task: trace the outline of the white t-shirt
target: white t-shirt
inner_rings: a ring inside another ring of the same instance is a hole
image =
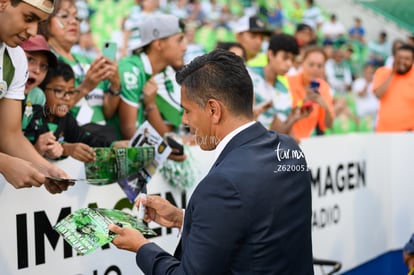
[[[273,105],[269,109],[258,116],[257,120],[261,122],[266,128],[270,128],[275,116],[277,116],[284,123],[287,119],[286,112],[290,112],[290,110],[292,103],[291,98],[289,93],[284,93],[278,90],[266,82],[262,76],[251,69],[247,67],[247,70],[252,80],[255,97],[255,105],[259,105],[271,101]]]
[[[13,48],[8,46],[1,42],[0,47],[0,73],[1,81],[3,81],[3,62],[5,49],[7,46],[7,51],[10,57],[12,63],[15,69],[14,75],[12,80],[10,84],[7,88],[5,95],[1,95],[0,98],[5,97],[3,98],[22,100],[24,99],[24,91],[26,82],[28,78],[28,71],[27,58],[22,48],[18,47]]]
[[[322,24],[324,20],[320,10],[317,6],[312,6],[312,7],[304,11],[303,18],[303,23],[304,23],[310,26],[315,30],[318,24]]]
[[[385,65],[384,66],[391,68],[393,67],[394,60],[394,56],[393,55],[389,55],[391,56],[388,56],[385,62]]]
[[[325,64],[325,73],[327,80],[331,87],[335,95],[344,95],[347,91],[347,86],[352,84],[352,75],[350,69],[343,62],[337,63],[332,59],[328,59]]]
[[[355,95],[356,101],[356,108],[357,114],[359,117],[370,116],[375,116],[378,110],[378,100],[374,94],[372,90],[372,83],[368,83],[367,91],[366,95],[362,97],[358,95],[365,87],[367,85],[367,81],[363,78],[359,78],[354,81],[354,82],[352,86],[352,90]]]
[[[345,33],[345,28],[340,22],[336,22],[328,21],[323,24],[321,30],[322,33],[325,38],[329,38],[333,39],[337,38]]]
[[[157,90],[157,94],[163,98],[172,106],[178,110],[181,110],[181,86],[176,82],[175,77],[176,72],[171,66],[167,66],[164,72],[159,73],[154,76],[154,80],[157,85],[158,89]],[[173,88],[171,91],[168,91],[165,83],[169,80],[170,80]]]
[[[384,58],[384,62],[388,56],[392,54],[391,51],[391,47],[388,42],[380,43],[377,41],[372,41],[368,43],[368,49],[370,54],[373,54],[380,55]]]

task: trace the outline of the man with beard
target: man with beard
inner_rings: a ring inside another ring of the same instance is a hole
[[[414,93],[412,89],[414,86],[414,70],[412,69],[414,58],[414,47],[405,44],[396,51],[394,63],[392,68],[382,67],[378,68],[374,76],[373,85],[374,94],[379,98],[380,102],[376,132],[383,132],[414,131]]]

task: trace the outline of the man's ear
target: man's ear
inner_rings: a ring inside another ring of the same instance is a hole
[[[209,99],[207,102],[207,108],[210,113],[212,121],[214,124],[218,124],[222,118],[223,112],[223,107],[221,103],[220,105],[220,102],[214,99]]]
[[[236,41],[240,43],[241,37],[242,37],[241,33],[236,33],[235,35]]]
[[[267,52],[267,56],[268,60],[269,60],[273,57],[275,56],[272,50],[268,50]]]
[[[152,42],[152,47],[158,51],[161,51],[162,47],[162,41],[161,39],[157,39]]]

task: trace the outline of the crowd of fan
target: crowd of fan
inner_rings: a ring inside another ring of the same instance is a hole
[[[23,104],[22,130],[25,135],[41,155],[49,159],[57,159],[68,156],[85,162],[94,160],[93,146],[125,146],[142,122],[148,120],[162,136],[171,132],[184,135],[186,130],[181,123],[180,88],[175,79],[175,72],[193,59],[216,47],[229,50],[243,58],[254,85],[255,99],[253,108],[256,119],[270,129],[293,136],[298,141],[315,135],[357,132],[391,132],[412,131],[414,127],[414,97],[411,92],[414,73],[412,66],[414,58],[413,39],[395,40],[391,48],[385,32],[380,32],[376,41],[366,41],[366,32],[360,19],[356,18],[353,26],[343,26],[334,14],[327,16],[311,1],[214,1],[182,0],[163,2],[156,0],[138,0],[122,21],[122,30],[112,33],[117,47],[116,59],[103,54],[93,41],[96,34],[90,24],[92,14],[83,0],[63,0],[57,2],[49,17],[39,25],[38,35],[27,40],[21,45],[27,56],[29,73]],[[187,156],[172,156],[172,160],[183,161]]]
[[[3,3],[0,12],[0,31],[3,78],[0,82],[0,127],[4,133],[0,139],[0,173],[16,188],[45,185],[50,193],[59,193],[67,189],[73,182],[62,183],[54,178],[68,178],[67,173],[46,160],[70,156],[84,162],[95,161],[94,147],[105,146],[125,147],[141,123],[147,119],[162,136],[170,132],[185,133],[181,124],[180,88],[175,79],[175,72],[193,59],[215,47],[230,51],[244,59],[254,87],[255,101],[252,107],[256,118],[270,129],[293,136],[297,141],[314,135],[356,132],[405,132],[414,130],[414,72],[412,68],[414,59],[413,37],[394,41],[391,46],[384,31],[373,41],[366,41],[364,28],[360,19],[356,18],[353,26],[343,26],[334,14],[326,18],[312,0],[296,1],[287,9],[287,1],[217,1],[179,0],[162,3],[158,0],[138,0],[122,22],[122,30],[113,34],[118,50],[118,59],[102,54],[92,39],[97,35],[90,27],[88,5],[82,0],[57,0],[54,9],[51,1],[23,0]],[[413,272],[412,238],[405,248],[404,259]],[[171,154],[170,159],[183,162],[187,156]]]
[[[162,2],[157,0],[136,1],[136,4],[124,18],[122,31],[115,32],[113,38],[118,44],[119,50],[118,57],[130,55],[140,39],[139,25],[148,16],[152,14],[165,13],[176,15],[186,23],[187,50],[184,58],[186,64],[195,57],[215,48],[218,42],[240,42],[248,54],[255,57],[247,56],[247,67],[264,67],[268,61],[267,52],[271,33],[286,33],[294,36],[300,48],[300,54],[296,55],[288,76],[300,69],[304,50],[310,45],[316,45],[322,48],[326,55],[324,71],[318,76],[329,83],[333,106],[333,123],[329,127],[317,126],[311,134],[332,134],[356,132],[371,132],[377,130],[380,102],[378,96],[374,93],[372,82],[376,69],[382,66],[393,67],[396,50],[404,44],[414,45],[413,38],[400,39],[390,42],[385,32],[380,32],[375,40],[367,41],[365,28],[360,18],[355,18],[352,26],[344,26],[335,14],[328,14],[322,11],[311,1],[191,1],[183,0]],[[267,25],[269,32],[265,32],[259,51],[255,50],[249,51],[249,42],[242,42],[238,35],[243,16],[256,16]],[[84,44],[83,53],[95,55],[100,51],[91,44]],[[408,121],[400,128],[383,129],[385,131],[411,131],[412,122]],[[384,115],[388,116],[390,112],[386,107]],[[86,32],[85,36],[90,38],[90,32]],[[390,89],[394,90],[394,82]]]

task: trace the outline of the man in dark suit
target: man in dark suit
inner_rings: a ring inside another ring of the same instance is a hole
[[[209,173],[198,185],[192,195],[184,213],[159,196],[151,196],[141,201],[147,206],[146,221],[154,221],[164,226],[182,228],[182,238],[174,256],[147,240],[136,230],[111,225],[109,229],[119,235],[112,241],[117,247],[135,252],[137,264],[145,274],[188,274],[193,275],[206,274],[210,275],[225,274],[313,274],[311,235],[311,193],[310,178],[304,155],[293,139],[287,136],[268,131],[259,123],[253,121],[253,86],[242,59],[231,53],[219,49],[197,58],[178,73],[176,77],[182,88],[181,95],[181,103],[184,109],[183,122],[189,126],[202,150],[215,150],[217,158]]]

